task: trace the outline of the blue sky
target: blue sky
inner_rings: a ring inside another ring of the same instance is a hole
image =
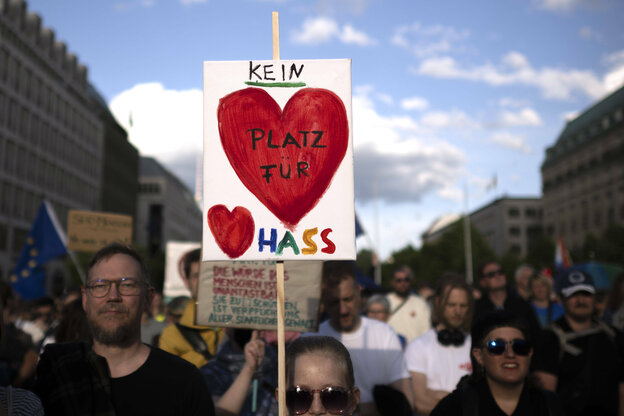
[[[272,57],[271,11],[279,11],[281,59],[352,58],[353,113],[356,209],[369,238],[359,238],[358,248],[374,245],[384,257],[408,244],[419,245],[421,233],[440,215],[464,211],[464,189],[468,189],[468,206],[471,211],[501,196],[539,196],[541,192],[540,168],[546,147],[552,145],[568,119],[624,84],[624,2],[613,0],[509,0],[505,1],[329,0],[144,0],[134,1],[30,0],[27,9],[40,14],[44,21],[89,70],[89,80],[102,94],[142,155],[155,156],[194,189],[195,165],[202,148],[202,61],[268,59]],[[496,188],[488,187],[496,176]],[[134,125],[128,126],[130,111]]]

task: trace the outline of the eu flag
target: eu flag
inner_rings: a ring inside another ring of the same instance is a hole
[[[359,221],[357,214],[355,214],[355,236],[356,238],[364,234],[364,230]]]
[[[51,206],[47,201],[43,201],[40,207],[36,218],[32,226],[11,278],[12,288],[25,300],[35,299],[45,295],[45,277],[42,265],[54,258],[67,253],[65,234],[59,226]]]

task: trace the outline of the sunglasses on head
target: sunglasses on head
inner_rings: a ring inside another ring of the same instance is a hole
[[[485,277],[488,278],[492,278],[498,275],[502,275],[503,274],[503,270],[501,269],[497,269],[499,270],[496,270],[485,273]]]
[[[531,347],[528,341],[521,339],[516,339],[509,341],[500,338],[496,338],[498,339],[491,340],[486,343],[486,348],[489,353],[495,355],[502,355],[506,350],[508,345],[511,345],[513,352],[517,355],[522,356],[526,356],[530,354]]]
[[[319,392],[321,401],[326,411],[331,414],[340,415],[345,411],[349,403],[350,391],[341,387],[326,387],[322,389],[309,389],[301,387],[291,387],[286,392],[286,405],[290,412],[294,414],[299,415],[306,413],[311,406],[316,392]]]

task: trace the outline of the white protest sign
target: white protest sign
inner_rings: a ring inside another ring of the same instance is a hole
[[[190,242],[168,241],[166,245],[165,272],[165,279],[163,291],[163,295],[167,298],[181,296],[191,296],[189,289],[186,286],[183,279],[183,264],[185,256],[192,251],[200,247],[200,242]]]
[[[277,294],[275,261],[227,261],[225,262],[203,262],[200,267],[200,279],[196,319],[198,325],[235,327],[272,330],[277,329]],[[287,295],[285,299],[285,331],[313,332],[317,330],[319,301],[321,289],[322,261],[292,261],[285,262],[284,283]]]
[[[324,260],[355,259],[355,249],[351,96],[351,60],[299,60],[204,62],[204,200],[203,261],[233,260]]]

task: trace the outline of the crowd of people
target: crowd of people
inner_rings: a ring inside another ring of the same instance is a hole
[[[599,306],[593,276],[572,267],[554,276],[526,265],[519,266],[510,285],[501,266],[493,260],[482,265],[474,286],[468,284],[462,275],[448,272],[436,279],[435,287],[414,291],[414,272],[408,267],[398,267],[391,276],[391,293],[361,291],[353,262],[329,261],[323,267],[320,324],[317,333],[287,333],[285,405],[291,415],[323,414],[362,415],[624,415],[624,275],[614,280],[611,291]],[[0,414],[61,415],[278,415],[278,373],[276,336],[271,331],[197,326],[195,320],[200,258],[199,249],[185,258],[184,278],[191,296],[172,299],[164,306],[163,297],[154,291],[143,259],[130,247],[112,243],[95,254],[89,264],[83,288],[69,288],[61,299],[42,298],[25,305],[17,300],[8,284],[0,284]]]

